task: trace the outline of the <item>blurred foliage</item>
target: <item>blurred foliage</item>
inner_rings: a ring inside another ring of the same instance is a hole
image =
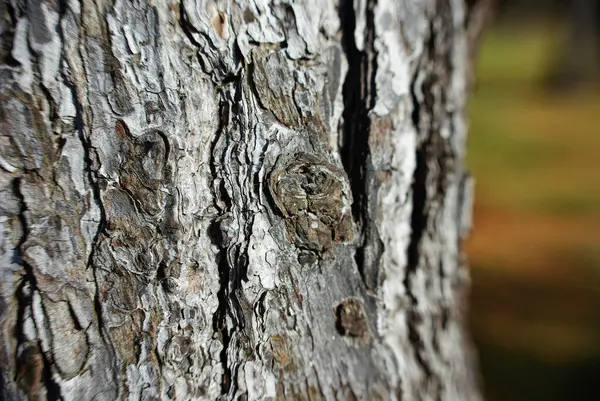
[[[593,380],[600,376],[600,154],[600,89],[591,85],[578,90],[554,91],[543,85],[564,41],[565,24],[548,21],[513,24],[503,21],[489,31],[480,56],[477,88],[469,103],[470,129],[467,163],[476,180],[475,226],[467,245],[472,271],[471,321],[473,337],[479,349],[481,367],[487,401],[556,400],[600,400],[600,386]]]

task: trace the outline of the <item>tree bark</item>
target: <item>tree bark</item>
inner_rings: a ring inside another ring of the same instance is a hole
[[[1,5],[0,127],[1,390],[3,399],[96,400],[134,399],[479,400],[469,342],[463,326],[468,277],[459,243],[470,221],[471,182],[463,168],[467,55],[463,0],[218,1],[202,0],[4,0]]]

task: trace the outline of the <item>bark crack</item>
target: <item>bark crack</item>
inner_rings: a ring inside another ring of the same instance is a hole
[[[85,137],[84,104],[79,97],[78,89],[64,68],[60,68],[60,73],[63,83],[69,90],[75,111],[74,127],[83,150],[83,166],[86,177],[91,189],[92,200],[98,208],[100,217],[96,231],[93,237],[90,252],[86,261],[86,269],[91,269],[94,283],[93,305],[98,327],[98,332],[103,343],[110,353],[115,353],[112,344],[105,331],[97,268],[94,262],[94,258],[98,249],[102,235],[106,235],[107,217],[101,194],[97,171],[93,169],[92,152],[94,148],[89,137]],[[70,67],[70,60],[64,54],[65,34],[60,23],[57,26],[57,32],[63,44],[61,55],[61,59],[65,60]],[[61,22],[66,13],[71,10],[66,2],[60,0],[59,5],[60,18]],[[118,383],[116,366],[117,360],[113,357],[111,361],[112,367],[111,372],[114,383]],[[87,69],[84,62],[83,48],[85,48],[85,38],[84,43],[80,43],[78,53],[81,58],[81,64],[84,71]],[[81,38],[88,37],[82,22],[79,26],[82,31]],[[87,83],[88,75],[86,71],[85,78]]]
[[[15,327],[15,337],[17,341],[17,351],[15,358],[16,375],[15,379],[30,398],[38,395],[40,383],[30,379],[32,373],[35,377],[38,370],[39,378],[44,382],[48,401],[61,400],[60,387],[53,378],[52,369],[53,360],[42,349],[40,340],[27,340],[24,328],[27,313],[29,312],[38,338],[39,336],[39,329],[33,315],[32,305],[34,292],[40,293],[33,268],[23,257],[23,246],[27,242],[29,234],[29,227],[25,215],[28,211],[24,195],[21,191],[22,176],[13,180],[13,190],[20,204],[19,219],[23,232],[18,245],[15,249],[14,262],[23,266],[24,272],[21,283],[16,289],[16,296],[18,305],[17,312],[17,321]]]
[[[93,162],[91,156],[92,145],[90,139],[85,136],[85,125],[83,119],[83,107],[77,96],[77,92],[74,86],[63,73],[63,80],[65,85],[70,89],[76,112],[75,121],[75,128],[83,148],[84,170],[91,188],[92,194],[92,198],[99,210],[100,218],[96,232],[94,235],[90,252],[85,266],[92,269],[95,284],[94,305],[99,327],[99,330],[104,339],[103,330],[104,326],[102,314],[102,310],[97,277],[97,271],[94,263],[94,259],[100,240],[100,235],[106,235],[106,227],[107,223],[106,212],[101,197],[101,190],[99,185],[97,172],[92,168]]]
[[[216,259],[218,268],[219,288],[217,292],[218,307],[213,314],[212,323],[215,337],[221,339],[222,347],[219,355],[222,372],[220,387],[223,395],[235,393],[232,387],[235,380],[228,355],[233,344],[233,334],[244,327],[244,320],[238,297],[238,291],[241,287],[241,280],[246,278],[247,262],[246,249],[232,237],[230,227],[241,219],[239,210],[235,210],[234,200],[237,194],[230,192],[235,177],[224,171],[226,165],[233,160],[226,160],[236,145],[231,140],[229,131],[234,130],[229,126],[232,119],[241,111],[236,107],[241,100],[241,91],[242,79],[241,75],[229,74],[220,81],[219,99],[219,124],[214,138],[211,143],[209,168],[212,181],[211,190],[214,203],[219,215],[213,220],[209,230],[210,239],[219,249]],[[193,46],[199,49],[203,47],[193,35],[201,33],[190,22],[183,1],[179,1],[179,24],[185,36]],[[205,73],[212,76],[207,70],[201,56],[197,57]],[[228,317],[232,323],[228,326]]]
[[[451,6],[445,1],[430,23],[428,37],[425,43],[425,50],[417,64],[411,81],[410,92],[413,105],[412,122],[417,134],[416,165],[413,174],[412,194],[411,235],[407,251],[407,262],[403,284],[410,303],[409,311],[406,315],[406,322],[409,333],[409,338],[414,348],[416,360],[438,397],[441,397],[442,387],[439,376],[434,373],[432,363],[427,356],[427,352],[420,328],[426,323],[418,307],[418,302],[422,295],[413,293],[412,278],[418,269],[426,269],[428,275],[438,275],[437,279],[443,281],[443,266],[431,262],[425,259],[425,252],[422,248],[424,239],[439,232],[439,220],[448,183],[448,177],[452,175],[454,158],[448,140],[441,136],[440,122],[449,117],[449,113],[444,106],[447,102],[445,90],[452,66],[449,56],[452,34],[445,31],[452,29],[452,22],[448,18]],[[440,330],[448,324],[443,320],[441,328],[431,326],[433,330]],[[444,319],[444,313],[442,308],[441,314]]]
[[[0,42],[2,43],[2,47],[0,50],[0,64],[4,64],[9,67],[20,67],[21,63],[14,58],[12,54],[13,50],[14,37],[15,35],[18,17],[15,9],[10,2],[3,2],[4,9],[2,9],[3,13],[1,13],[0,18],[5,25],[3,30],[0,34]]]
[[[377,205],[378,184],[371,158],[369,143],[371,124],[370,111],[375,107],[376,95],[377,52],[374,47],[375,31],[374,10],[377,0],[369,0],[366,5],[365,50],[359,50],[355,41],[356,15],[352,0],[341,1],[339,8],[342,27],[342,44],[348,60],[349,68],[343,86],[344,109],[342,114],[344,123],[341,142],[341,158],[350,182],[353,198],[352,211],[360,233],[359,244],[356,249],[355,258],[360,273],[366,286],[370,291],[375,292],[379,281],[379,264],[383,249],[383,243],[380,238],[375,221],[375,209]]]
[[[245,156],[245,148],[240,144],[245,143],[246,138],[236,138],[249,130],[244,126],[243,113],[242,77],[238,77],[235,81],[227,85],[220,93],[219,116],[219,126],[211,147],[210,169],[213,181],[212,194],[219,215],[213,222],[210,232],[212,241],[220,248],[217,257],[220,287],[217,296],[219,305],[213,316],[213,329],[216,334],[220,334],[223,346],[220,356],[223,373],[221,388],[222,394],[234,394],[236,389],[231,386],[236,382],[237,370],[233,369],[232,363],[227,356],[234,353],[230,348],[234,345],[239,346],[239,341],[234,341],[234,334],[244,330],[246,319],[242,302],[242,281],[247,281],[248,257],[248,240],[253,222],[253,212],[251,206],[253,194],[252,185],[244,185],[251,177],[251,172],[241,173],[238,167],[239,159]],[[239,200],[243,204],[238,204],[235,200]]]
[[[220,355],[223,372],[221,382],[221,394],[228,394],[231,381],[231,371],[228,364],[227,357],[227,353],[230,342],[230,334],[227,327],[227,316],[230,312],[228,297],[228,293],[230,277],[230,268],[227,262],[227,250],[218,219],[213,222],[210,234],[213,241],[220,248],[217,257],[217,261],[220,287],[217,293],[219,306],[213,315],[213,331],[221,335],[222,347]],[[219,125],[216,136],[211,146],[211,163],[209,163],[213,180],[217,175],[217,163],[215,159],[216,148],[220,137],[222,136],[230,114],[229,103],[222,98],[219,107]],[[226,203],[215,202],[217,208],[222,214],[224,208],[229,208],[230,199],[229,199],[221,181],[216,190],[213,186],[213,199]]]

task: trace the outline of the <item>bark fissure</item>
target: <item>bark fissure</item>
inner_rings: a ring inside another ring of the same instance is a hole
[[[0,51],[0,63],[10,67],[20,67],[20,63],[12,56],[13,42],[17,21],[17,16],[16,11],[12,4],[8,2],[3,2],[0,6],[0,17],[6,25],[0,35],[0,40],[3,45]]]
[[[27,207],[25,199],[20,188],[21,182],[23,178],[19,177],[13,181],[13,190],[19,202],[19,210],[18,219],[23,231],[18,243],[14,250],[13,260],[17,263],[22,264],[24,268],[24,274],[21,281],[20,287],[22,288],[26,285],[29,285],[30,292],[29,297],[30,298],[37,287],[34,272],[32,268],[23,258],[23,246],[26,242],[29,234],[29,226],[25,214],[27,211]],[[19,339],[23,338],[22,333],[22,325],[23,319],[21,318],[17,321],[21,323],[17,325],[17,338]],[[25,308],[31,302],[19,302],[19,305]],[[21,295],[21,291],[17,291],[17,295]]]
[[[22,265],[25,273],[21,278],[21,282],[15,292],[18,304],[17,317],[15,328],[15,337],[17,341],[17,352],[15,353],[16,381],[29,398],[36,399],[40,396],[40,383],[35,380],[39,378],[43,381],[47,399],[51,401],[61,400],[60,386],[54,381],[51,356],[42,349],[41,341],[28,339],[24,330],[25,320],[30,319],[39,339],[41,329],[34,317],[33,304],[33,298],[36,291],[41,297],[33,267],[21,256],[24,252],[23,248],[29,237],[29,226],[25,214],[28,213],[27,204],[20,188],[23,177],[14,180],[13,189],[20,203],[19,221],[23,232],[18,245],[15,249],[15,260]],[[25,174],[35,174],[35,172],[25,172]],[[45,315],[43,307],[41,312]],[[45,320],[46,316],[40,318]]]
[[[403,284],[410,301],[410,308],[407,314],[406,322],[409,333],[408,337],[412,344],[416,359],[428,380],[434,378],[429,361],[424,356],[425,351],[424,341],[419,331],[419,326],[424,322],[420,312],[416,310],[419,301],[413,292],[411,278],[424,262],[421,249],[423,237],[425,236],[432,217],[429,214],[431,210],[429,206],[431,201],[429,190],[430,170],[428,165],[436,160],[437,155],[431,151],[431,142],[435,133],[430,131],[425,134],[425,140],[416,151],[416,167],[413,175],[412,196],[411,231],[410,241],[407,250],[407,262]],[[413,89],[413,121],[418,129],[422,111]],[[426,113],[434,111],[427,110]]]
[[[48,401],[58,401],[62,400],[61,392],[61,388],[57,382],[53,379],[54,372],[56,365],[53,359],[53,355],[42,351],[41,356],[43,363],[42,376],[46,391],[46,396]],[[38,346],[41,350],[41,343],[38,343]],[[42,307],[43,314],[46,315],[46,314]],[[52,340],[52,337],[49,339]]]
[[[340,16],[342,27],[342,44],[348,60],[349,68],[343,86],[344,109],[342,115],[344,120],[342,136],[341,151],[342,162],[349,178],[353,196],[352,211],[360,231],[359,242],[355,252],[355,259],[360,273],[367,288],[372,292],[376,291],[379,279],[379,263],[384,248],[374,221],[377,204],[378,183],[376,181],[374,168],[371,161],[369,142],[371,127],[371,119],[369,114],[375,105],[376,97],[377,53],[374,47],[375,34],[374,10],[377,0],[368,0],[365,5],[366,11],[365,50],[359,50],[355,41],[356,15],[352,1],[344,1],[340,6]]]
[[[419,299],[415,294],[412,281],[416,272],[422,268],[429,275],[437,274],[440,285],[440,292],[443,293],[443,282],[446,278],[441,258],[438,264],[429,261],[427,252],[423,250],[425,239],[430,240],[439,235],[435,230],[441,224],[440,219],[450,177],[453,173],[453,156],[448,138],[442,138],[440,122],[452,116],[443,106],[447,101],[446,95],[447,79],[452,70],[452,64],[448,54],[452,46],[451,38],[441,44],[439,39],[445,37],[444,32],[452,30],[452,23],[443,17],[447,14],[440,13],[441,17],[435,16],[430,23],[424,53],[419,61],[411,82],[411,96],[413,107],[411,118],[417,134],[416,164],[412,182],[411,236],[407,251],[407,263],[404,275],[403,284],[410,301],[410,306],[406,317],[410,340],[414,349],[416,360],[433,387],[437,399],[441,399],[443,388],[438,376],[434,373],[431,359],[425,346],[425,340],[421,331],[424,325],[439,327],[424,320],[419,308]],[[448,317],[443,305],[439,313],[441,320],[440,329],[445,329]],[[432,350],[439,354],[438,333],[434,331],[432,335]],[[448,9],[450,4],[446,1],[437,1],[438,9]]]
[[[231,335],[227,326],[227,316],[231,314],[229,289],[230,285],[230,266],[227,259],[227,239],[223,237],[224,233],[220,226],[220,220],[215,220],[211,229],[211,234],[213,242],[219,247],[219,252],[217,256],[217,262],[220,287],[217,294],[218,302],[218,308],[213,315],[213,329],[215,333],[221,333],[222,349],[220,353],[220,361],[223,371],[221,381],[221,393],[226,395],[229,391],[231,383],[231,371],[228,361],[228,352],[231,339]],[[220,156],[217,152],[217,144],[224,132],[230,118],[230,112],[229,103],[222,98],[219,105],[219,126],[216,134],[211,146],[211,155],[212,159],[210,165],[211,173],[214,180],[218,176],[217,167],[221,163]],[[213,198],[215,201],[215,205],[220,214],[224,217],[225,210],[232,207],[222,180],[218,185],[218,189],[213,189]]]
[[[417,300],[411,289],[410,277],[412,276],[418,267],[420,260],[420,252],[419,247],[426,228],[427,220],[426,208],[427,196],[427,184],[428,170],[427,166],[428,158],[426,152],[426,148],[423,143],[416,151],[416,166],[414,171],[411,189],[412,193],[411,234],[409,245],[407,249],[407,264],[403,284],[413,305],[417,303]],[[415,89],[418,71],[412,79],[411,94],[413,106],[412,117],[413,123],[418,133],[420,129],[421,113],[421,106],[416,94]]]
[[[97,229],[94,235],[91,249],[86,264],[87,267],[92,269],[95,285],[94,304],[100,332],[103,333],[104,325],[102,315],[102,307],[100,299],[97,275],[97,267],[94,261],[95,254],[97,251],[101,235],[106,235],[105,229],[107,224],[106,213],[101,197],[100,187],[98,181],[98,177],[92,167],[92,161],[90,153],[93,148],[90,142],[86,137],[83,119],[83,113],[81,105],[77,98],[76,89],[65,81],[66,86],[71,88],[73,100],[76,108],[75,128],[79,136],[83,150],[84,168],[87,175],[88,182],[92,191],[92,198],[99,210],[100,218]]]
[[[27,311],[30,310],[33,294],[37,287],[34,273],[32,268],[22,257],[22,248],[27,240],[29,229],[25,215],[27,209],[25,201],[20,189],[20,186],[22,178],[18,178],[13,181],[13,190],[19,201],[19,213],[18,218],[23,232],[18,244],[14,250],[13,260],[17,263],[23,266],[24,273],[21,277],[21,280],[15,291],[18,306],[17,313],[17,319],[14,331],[17,342],[17,348],[27,340],[24,331],[24,327]],[[19,366],[18,356],[15,352],[16,362],[15,366]]]
[[[192,24],[190,22],[184,5],[184,1],[180,0],[179,5],[179,23],[181,27],[183,32],[188,40],[197,48],[201,48],[201,44],[196,41],[191,33],[196,31]]]
[[[244,318],[240,308],[237,293],[245,273],[247,261],[239,244],[235,243],[229,226],[238,217],[232,197],[236,193],[230,193],[232,183],[237,176],[231,177],[224,170],[224,165],[228,163],[228,152],[233,152],[235,145],[230,138],[229,131],[233,129],[232,123],[239,111],[236,107],[236,103],[241,101],[241,75],[227,74],[221,79],[212,74],[211,75],[220,88],[218,95],[219,101],[218,105],[219,111],[218,126],[210,146],[210,157],[209,166],[212,180],[211,189],[213,202],[218,214],[217,218],[212,221],[209,233],[211,240],[219,249],[216,259],[219,287],[217,293],[218,306],[212,316],[214,337],[219,335],[222,347],[219,353],[220,364],[222,369],[220,387],[222,395],[235,393],[234,383],[237,377],[228,354],[234,354],[234,333],[244,327]],[[190,20],[183,1],[179,2],[179,24],[186,37],[195,48],[202,49],[202,45],[194,38],[194,34],[204,35],[196,29]],[[198,59],[204,71],[208,73],[206,64],[198,52]],[[223,24],[223,16],[219,13],[219,22]],[[231,325],[227,324],[230,318]]]
[[[71,99],[75,112],[73,127],[82,148],[83,172],[91,191],[91,200],[97,208],[99,213],[99,220],[95,231],[93,235],[90,250],[85,261],[85,269],[91,270],[93,283],[93,307],[97,329],[101,342],[110,355],[110,375],[116,387],[121,387],[118,383],[118,364],[114,347],[105,325],[102,300],[98,272],[99,267],[96,258],[102,239],[110,236],[107,231],[108,221],[106,210],[102,197],[100,182],[101,178],[94,166],[98,164],[92,157],[98,158],[90,136],[92,132],[86,133],[92,126],[92,121],[86,121],[85,117],[86,113],[85,105],[90,103],[89,92],[84,88],[78,87],[73,78],[65,68],[59,68],[59,78],[65,86]],[[59,0],[59,22],[56,29],[62,44],[61,49],[61,59],[71,68],[70,63],[75,62],[66,57],[65,48],[68,39],[64,32],[62,22],[68,13],[75,14],[66,0]],[[79,19],[79,27],[78,50],[77,55],[82,68],[85,73],[84,82],[89,85],[88,68],[85,63],[87,34],[83,19]],[[89,346],[87,358],[94,348]],[[89,345],[89,338],[86,327],[86,341]],[[87,115],[93,119],[93,112]],[[86,7],[81,4],[82,10]],[[105,33],[105,37],[111,36]],[[89,327],[94,323],[90,322]]]
[[[236,390],[233,386],[237,381],[237,371],[234,367],[235,363],[227,358],[229,354],[234,354],[238,343],[233,341],[236,333],[242,333],[245,328],[247,319],[242,303],[242,282],[247,281],[248,257],[248,240],[253,222],[253,214],[251,206],[254,188],[249,189],[253,192],[248,193],[245,184],[251,178],[245,175],[240,176],[237,164],[240,158],[246,158],[243,145],[243,134],[248,131],[243,116],[242,104],[243,98],[242,78],[238,77],[222,89],[220,95],[220,118],[219,127],[213,141],[211,152],[212,156],[210,163],[214,181],[213,198],[219,215],[213,222],[213,239],[220,249],[218,259],[220,288],[218,293],[219,305],[213,316],[215,332],[221,333],[223,344],[221,355],[221,363],[223,367],[222,394],[234,394]],[[234,199],[242,197],[246,204],[241,209]],[[229,326],[227,318],[232,322]],[[242,138],[236,138],[240,134]]]

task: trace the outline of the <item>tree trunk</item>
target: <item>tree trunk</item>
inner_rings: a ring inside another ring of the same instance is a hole
[[[559,89],[569,89],[578,88],[592,84],[598,80],[600,67],[600,2],[585,0],[571,0],[567,5],[568,11],[566,21],[568,25],[568,35],[562,48],[557,61],[550,75],[550,84]]]
[[[341,0],[255,1],[165,0],[5,0],[1,4],[0,135],[1,389],[3,399],[96,400],[135,399],[478,400],[478,395],[468,339],[464,329],[464,297],[468,279],[460,248],[460,237],[468,230],[471,186],[462,166],[466,134],[464,119],[467,55],[463,0]]]

